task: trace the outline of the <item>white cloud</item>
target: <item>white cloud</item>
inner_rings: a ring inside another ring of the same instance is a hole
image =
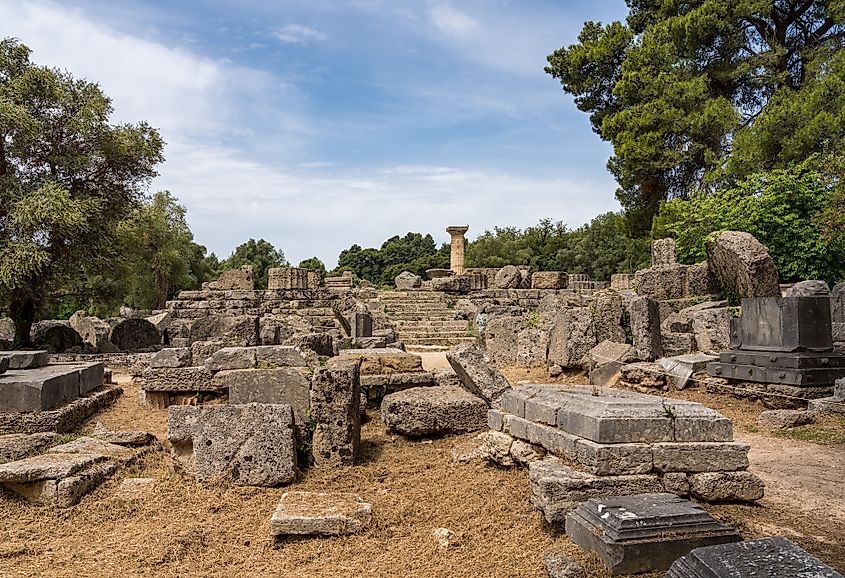
[[[446,2],[432,6],[429,10],[429,16],[439,31],[448,34],[458,36],[468,36],[476,33],[480,31],[481,27],[478,21],[470,16],[458,10]]]
[[[276,29],[272,32],[273,36],[284,43],[291,44],[305,44],[314,41],[322,41],[327,38],[325,34],[315,29],[292,23]]]

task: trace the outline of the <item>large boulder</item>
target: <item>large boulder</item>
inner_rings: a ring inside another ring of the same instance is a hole
[[[120,350],[129,352],[150,350],[160,345],[162,341],[162,334],[152,323],[143,318],[127,318],[119,321],[111,330],[109,337],[109,341]]]
[[[487,428],[487,417],[488,405],[484,400],[471,394],[463,388],[433,386],[412,388],[385,396],[381,408],[381,416],[388,429],[403,435],[414,436],[453,433],[463,433],[481,430]]]
[[[827,297],[831,295],[828,284],[822,280],[804,280],[796,283],[785,292],[785,296],[790,297],[822,296]]]
[[[253,346],[260,344],[259,325],[259,317],[247,315],[237,316],[217,314],[198,319],[191,325],[190,332],[191,341],[220,341],[230,346]]]
[[[726,296],[737,298],[750,298],[780,296],[780,290],[777,271],[767,248],[749,233],[734,231],[726,231],[707,238],[706,245],[709,267],[714,274]]]
[[[0,351],[5,350],[10,350],[13,344],[15,335],[15,327],[14,322],[10,319],[0,319]]]
[[[522,275],[519,269],[512,265],[508,265],[499,270],[495,277],[495,287],[501,289],[518,289],[522,281]]]
[[[95,352],[112,353],[118,351],[117,347],[109,340],[111,330],[111,326],[105,321],[93,316],[87,316],[85,311],[77,311],[69,320],[70,325]]]
[[[446,354],[447,359],[460,380],[463,387],[473,394],[482,398],[490,405],[494,404],[503,393],[512,388],[504,376],[499,372],[491,358],[475,345],[469,344],[463,344],[450,349]]]
[[[81,336],[71,327],[67,321],[48,320],[39,322],[32,326],[31,336],[33,344],[36,348],[45,349],[52,353],[73,352],[81,352],[84,348],[84,342]]]
[[[404,271],[395,278],[395,285],[398,290],[407,290],[421,287],[422,279],[420,276],[408,271]]]
[[[692,328],[698,350],[705,353],[717,354],[728,349],[730,338],[730,314],[726,308],[715,308],[697,311],[692,316]]]

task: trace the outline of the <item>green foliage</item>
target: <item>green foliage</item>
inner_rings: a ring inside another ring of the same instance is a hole
[[[815,157],[787,168],[752,175],[732,187],[719,190],[709,194],[695,194],[687,200],[675,199],[664,205],[654,223],[653,237],[674,236],[679,260],[684,263],[698,262],[706,258],[704,246],[708,234],[724,230],[739,230],[751,233],[767,246],[775,262],[782,281],[787,282],[805,279],[823,279],[831,283],[845,279],[845,229],[842,225],[842,216],[834,217],[842,200],[842,178],[821,167],[836,166],[827,162],[824,157]]]
[[[220,263],[220,270],[236,269],[246,265],[252,265],[256,287],[260,289],[266,289],[268,284],[268,268],[290,266],[282,250],[277,250],[271,243],[263,239],[257,240],[251,239],[236,248],[232,255]]]
[[[534,226],[521,230],[513,227],[499,228],[484,233],[466,246],[466,263],[468,267],[501,267],[508,264],[529,265],[536,270],[559,270],[574,273],[584,273],[596,280],[606,280],[615,272],[632,272],[648,263],[649,245],[646,239],[631,239],[625,232],[622,215],[610,212],[597,217],[587,224],[574,231],[567,229],[563,223],[544,219]]]
[[[396,276],[406,270],[422,276],[428,268],[447,268],[449,264],[449,245],[445,244],[438,249],[432,236],[409,232],[404,237],[394,236],[384,242],[380,249],[370,248],[363,248],[356,244],[341,252],[338,261],[338,267],[331,274],[336,275],[346,270],[352,270],[356,276],[381,286],[392,285]]]
[[[585,23],[577,43],[551,53],[545,71],[560,81],[565,91],[573,95],[579,109],[589,114],[594,131],[615,147],[607,166],[620,184],[616,195],[626,210],[627,225],[634,234],[645,234],[662,201],[711,190],[753,173],[782,167],[832,146],[840,146],[845,128],[845,56],[841,50],[845,28],[845,9],[841,0],[797,2],[753,0],[702,0],[698,2],[630,0],[627,23]]]
[[[308,259],[303,260],[299,263],[298,268],[314,270],[317,270],[321,272],[321,275],[325,274],[326,268],[324,264],[320,259],[315,256]]]
[[[86,270],[102,271],[117,257],[115,233],[118,223],[132,212],[141,200],[148,182],[156,175],[155,166],[162,161],[163,142],[157,131],[146,124],[110,124],[111,102],[95,83],[74,79],[68,72],[37,66],[30,61],[28,48],[14,39],[5,39],[0,42],[0,297],[16,324],[16,344],[21,347],[29,344],[29,330],[38,310],[62,285],[83,275]]]

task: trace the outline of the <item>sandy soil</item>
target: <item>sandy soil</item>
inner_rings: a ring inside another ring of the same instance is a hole
[[[476,577],[544,576],[542,553],[551,548],[565,551],[588,566],[588,576],[608,576],[595,560],[570,543],[561,530],[550,527],[528,503],[527,472],[518,469],[504,470],[481,464],[455,465],[450,460],[452,445],[472,435],[412,441],[386,432],[374,411],[362,432],[364,454],[361,465],[342,470],[306,472],[294,485],[295,489],[355,491],[374,505],[374,524],[367,532],[353,537],[293,540],[274,545],[269,538],[269,518],[283,490],[218,486],[204,488],[174,473],[166,448],[109,481],[74,507],[63,511],[29,505],[7,495],[0,497],[0,576],[284,576],[312,578],[350,576]],[[833,566],[845,570],[845,444],[827,445],[780,437],[755,430],[754,418],[763,408],[751,402],[711,395],[700,391],[684,391],[677,396],[704,402],[734,419],[737,438],[751,444],[751,468],[767,482],[767,494],[759,506],[725,505],[707,507],[716,517],[739,528],[746,537],[783,534]],[[125,395],[98,419],[112,428],[149,430],[166,440],[166,411],[141,408],[137,402],[137,386],[124,382]],[[158,477],[159,484],[137,499],[117,498],[115,491],[123,477]],[[455,544],[440,552],[430,532],[443,526],[455,532]],[[526,375],[524,370],[505,371],[510,379],[529,377],[540,382],[539,375]],[[819,427],[845,430],[845,420],[832,420]],[[579,375],[563,375],[557,381],[579,381]],[[83,428],[83,433],[93,428],[93,421]]]

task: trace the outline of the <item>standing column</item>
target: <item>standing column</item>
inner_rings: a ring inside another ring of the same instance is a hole
[[[446,230],[451,236],[451,252],[450,267],[453,272],[458,275],[463,274],[464,270],[464,264],[465,234],[469,228],[468,226],[449,226]]]

